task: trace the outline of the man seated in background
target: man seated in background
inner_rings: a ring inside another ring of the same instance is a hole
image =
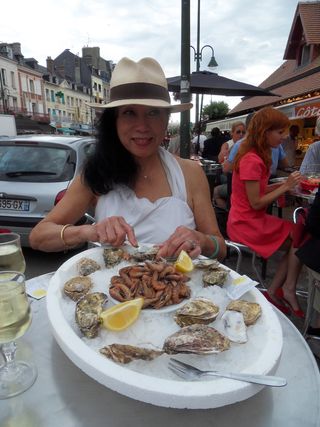
[[[298,139],[297,139],[299,132],[299,126],[297,125],[291,125],[289,129],[289,134],[285,140],[281,145],[284,150],[288,163],[288,167],[292,168],[295,166],[296,156],[296,151],[298,144]]]
[[[320,140],[311,144],[308,148],[300,167],[300,174],[320,174]],[[315,135],[318,136],[320,135],[320,117],[317,118],[315,129]]]

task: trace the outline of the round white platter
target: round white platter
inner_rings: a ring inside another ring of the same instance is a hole
[[[77,275],[76,264],[82,257],[87,257],[95,260],[103,267],[102,248],[94,248],[83,252],[71,258],[60,267],[51,279],[47,295],[47,311],[54,335],[61,348],[74,364],[95,380],[109,388],[134,399],[165,407],[197,409],[220,407],[247,399],[261,390],[263,386],[228,379],[207,377],[199,381],[185,381],[179,378],[167,368],[170,357],[192,364],[200,368],[259,374],[275,374],[282,351],[282,330],[278,319],[272,307],[260,292],[254,288],[245,294],[242,299],[259,303],[262,308],[262,315],[254,325],[248,327],[248,341],[244,344],[231,343],[230,349],[219,354],[203,355],[193,355],[181,354],[172,356],[165,354],[152,361],[135,361],[125,365],[119,365],[98,352],[101,347],[114,343],[130,344],[160,350],[166,337],[180,329],[173,319],[174,311],[156,312],[156,310],[142,310],[138,320],[127,330],[120,332],[113,332],[102,329],[94,340],[83,337],[74,320],[75,303],[63,294],[63,285],[69,279]],[[229,300],[224,289],[217,286],[203,288],[201,279],[202,270],[194,269],[189,284],[192,290],[192,297],[202,296],[210,299],[220,307],[219,317],[209,325],[224,333],[221,317]],[[94,285],[92,291],[108,292],[110,270],[103,269],[91,275]],[[228,282],[238,277],[237,273],[230,271]],[[109,300],[107,307],[112,306],[113,302]],[[120,268],[127,263],[121,263],[116,268]]]

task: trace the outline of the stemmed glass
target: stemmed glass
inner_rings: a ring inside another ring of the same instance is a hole
[[[7,271],[18,271],[24,274],[26,265],[24,257],[22,252],[20,240],[20,236],[15,233],[0,233],[0,271],[6,270]]]
[[[29,301],[25,289],[25,275],[17,271],[0,271],[0,338],[1,350],[5,360],[5,364],[0,370],[0,400],[17,395],[28,389],[34,383],[37,376],[37,371],[35,366],[32,362],[18,361],[15,360],[16,346],[15,340],[22,336],[31,324],[31,314]]]

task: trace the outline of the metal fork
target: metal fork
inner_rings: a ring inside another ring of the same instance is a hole
[[[199,379],[203,376],[214,376],[228,378],[240,381],[244,381],[246,382],[269,386],[280,387],[285,386],[287,383],[286,379],[281,377],[262,375],[242,373],[236,373],[224,372],[208,370],[204,371],[185,363],[172,358],[171,357],[168,366],[170,370],[180,377],[186,380],[194,380]]]

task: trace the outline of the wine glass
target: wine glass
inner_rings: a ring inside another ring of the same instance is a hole
[[[13,233],[0,233],[0,271],[6,270],[7,271],[18,271],[24,274],[26,266],[24,257],[22,252],[20,238],[19,234]]]
[[[22,336],[31,324],[31,314],[29,301],[25,289],[25,275],[17,271],[0,271],[0,344],[5,363],[0,370],[0,400],[17,395],[28,389],[34,383],[37,376],[37,371],[35,366],[32,362],[19,361],[14,360],[17,346],[15,340]]]

